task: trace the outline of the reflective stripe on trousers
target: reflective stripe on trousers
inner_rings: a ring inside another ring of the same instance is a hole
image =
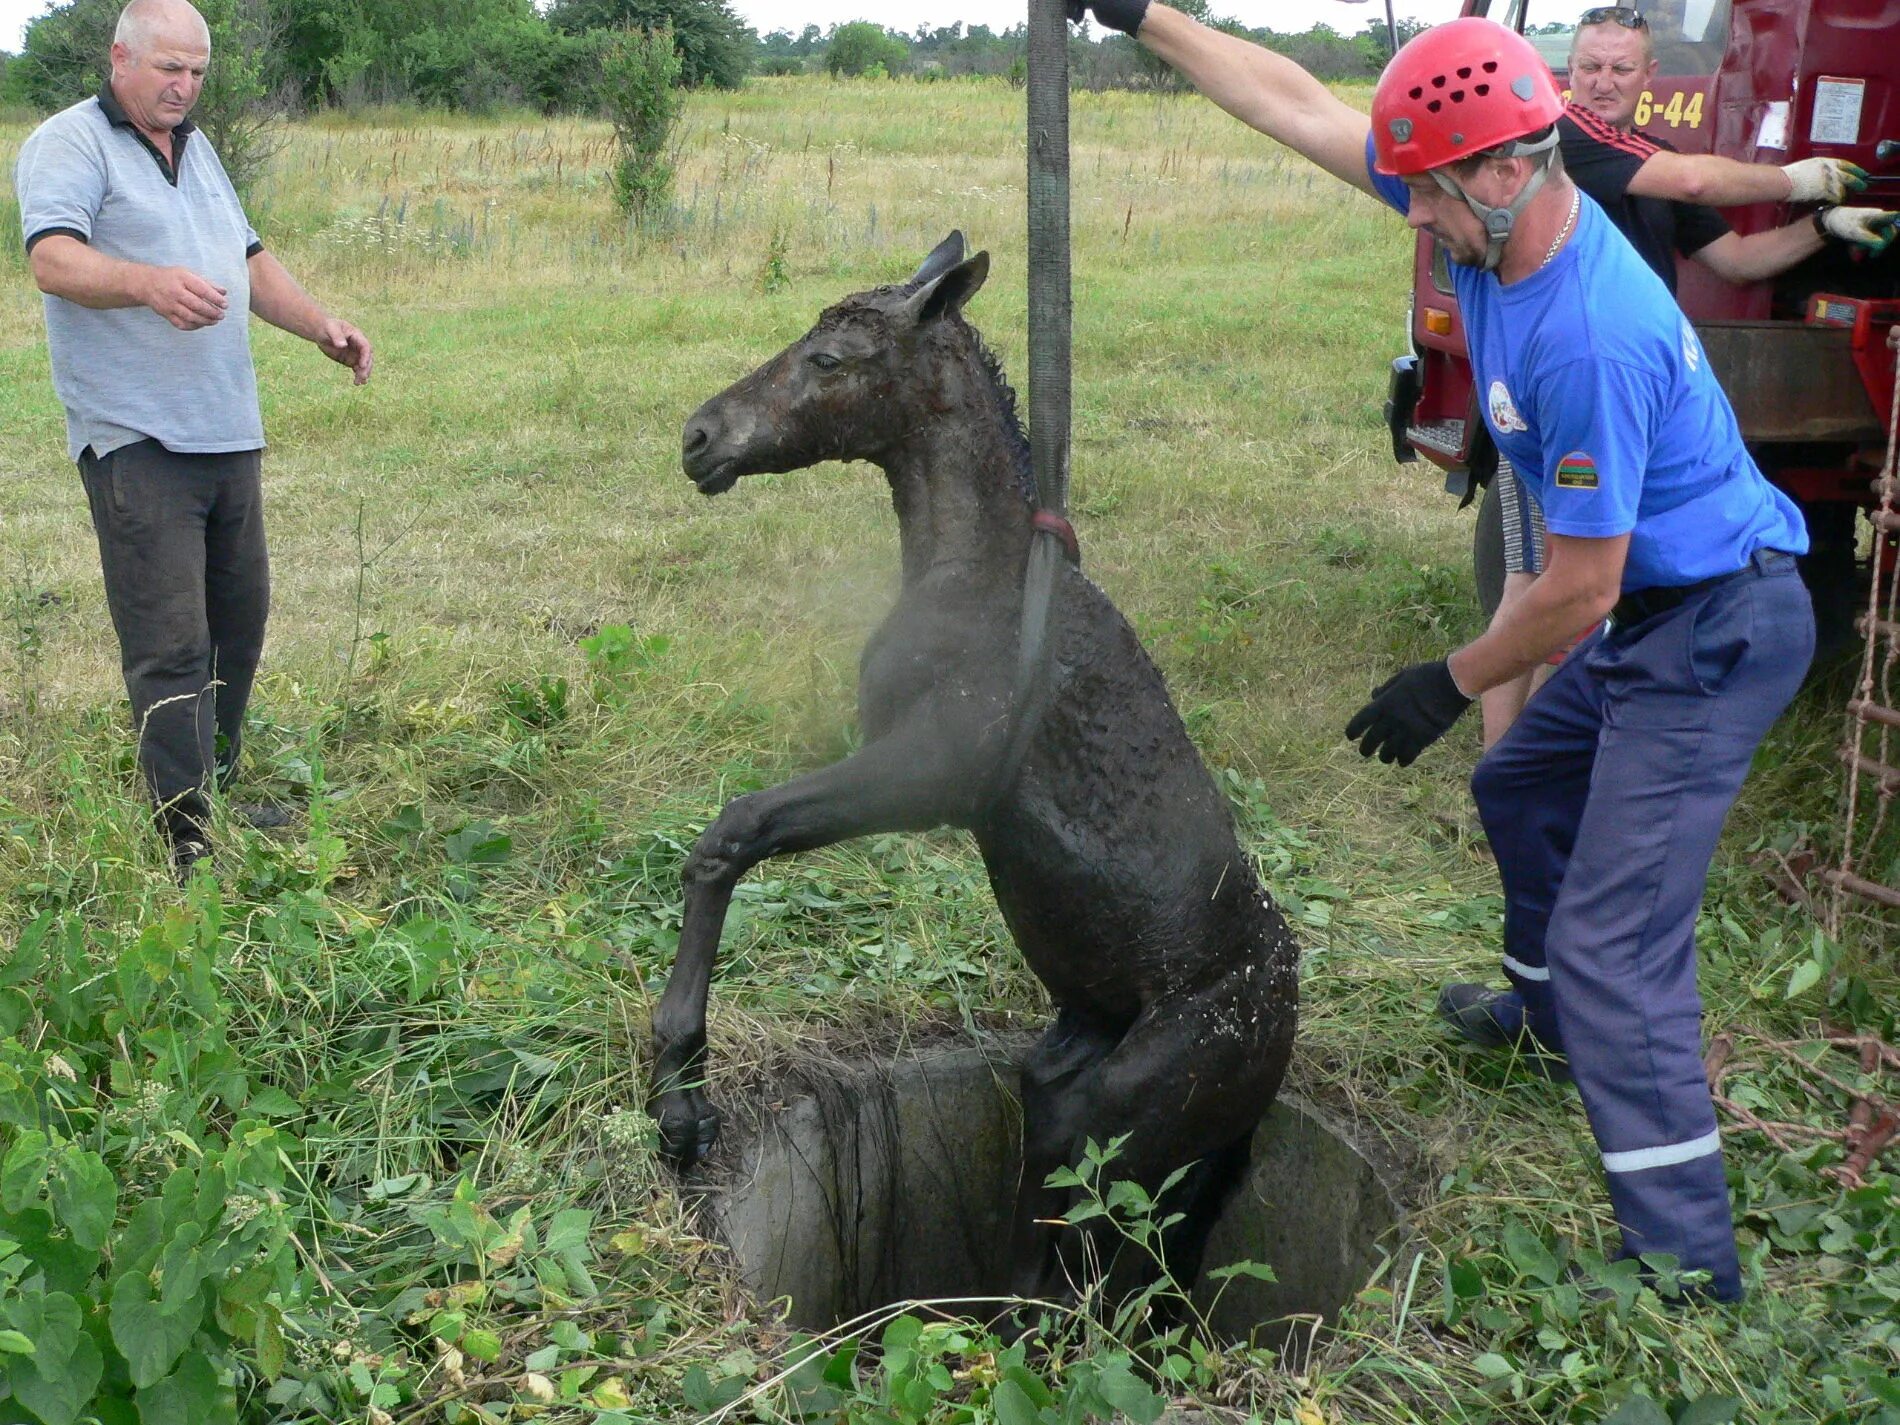
[[[1506,896],[1505,967],[1537,1036],[1566,1053],[1604,1163],[1626,1253],[1669,1252],[1685,1267],[1711,1272],[1713,1294],[1732,1298],[1741,1288],[1717,1128],[1700,1055],[1700,1002],[1695,983],[1694,928],[1718,835],[1762,737],[1798,689],[1813,651],[1813,618],[1792,558],[1760,560],[1758,567],[1635,627],[1594,634],[1577,648],[1473,773],[1473,793],[1498,862]]]

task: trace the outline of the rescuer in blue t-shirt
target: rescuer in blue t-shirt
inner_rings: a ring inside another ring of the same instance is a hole
[[[1599,1147],[1626,1254],[1670,1253],[1722,1300],[1743,1292],[1717,1126],[1700,1054],[1693,930],[1716,840],[1760,740],[1797,690],[1813,650],[1813,616],[1793,558],[1808,547],[1799,512],[1755,468],[1697,340],[1659,279],[1561,169],[1556,123],[1564,108],[1552,74],[1522,36],[1486,18],[1463,18],[1429,30],[1404,47],[1381,76],[1368,119],[1288,59],[1147,0],[1092,0],[1069,8],[1133,35],[1223,108],[1349,183],[1383,198],[1447,248],[1484,415],[1504,455],[1541,492],[1549,536],[1547,570],[1483,635],[1443,660],[1404,669],[1379,687],[1346,729],[1363,754],[1406,765],[1451,727],[1478,693],[1521,676],[1595,625],[1474,772],[1472,786],[1506,889],[1505,991],[1447,985],[1438,1012],[1469,1041],[1523,1051],[1549,1072],[1573,1074]]]

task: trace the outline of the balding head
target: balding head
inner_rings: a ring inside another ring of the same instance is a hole
[[[131,0],[121,14],[111,52],[113,93],[132,122],[156,145],[183,121],[199,97],[210,58],[210,37],[205,20],[187,0]]]
[[[121,12],[114,35],[114,43],[136,59],[150,52],[155,46],[168,45],[209,50],[210,37],[207,23],[195,7],[186,0],[131,0]]]

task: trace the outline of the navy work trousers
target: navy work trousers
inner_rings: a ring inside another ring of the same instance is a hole
[[[79,463],[99,544],[107,600],[120,645],[122,667],[138,738],[139,760],[166,831],[175,840],[199,835],[208,812],[205,796],[220,760],[216,738],[223,736],[222,767],[235,766],[246,707],[263,645],[270,596],[261,489],[261,452],[177,454],[148,438],[96,458],[88,448]]]
[[[1765,550],[1741,573],[1665,612],[1627,627],[1611,626],[1580,643],[1473,774],[1472,791],[1500,868],[1506,898],[1505,967],[1537,1038],[1566,1053],[1598,1146],[1626,1254],[1661,1252],[1711,1276],[1710,1294],[1732,1300],[1742,1290],[1715,1115],[1702,1064],[1694,931],[1717,838],[1760,741],[1798,689],[1813,654],[1814,625],[1809,601],[1792,557]]]

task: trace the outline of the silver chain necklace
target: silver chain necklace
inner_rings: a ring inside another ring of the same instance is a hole
[[[1581,193],[1580,188],[1573,187],[1573,198],[1569,213],[1563,226],[1550,245],[1540,264],[1540,269],[1552,261],[1570,234],[1579,212]]]

